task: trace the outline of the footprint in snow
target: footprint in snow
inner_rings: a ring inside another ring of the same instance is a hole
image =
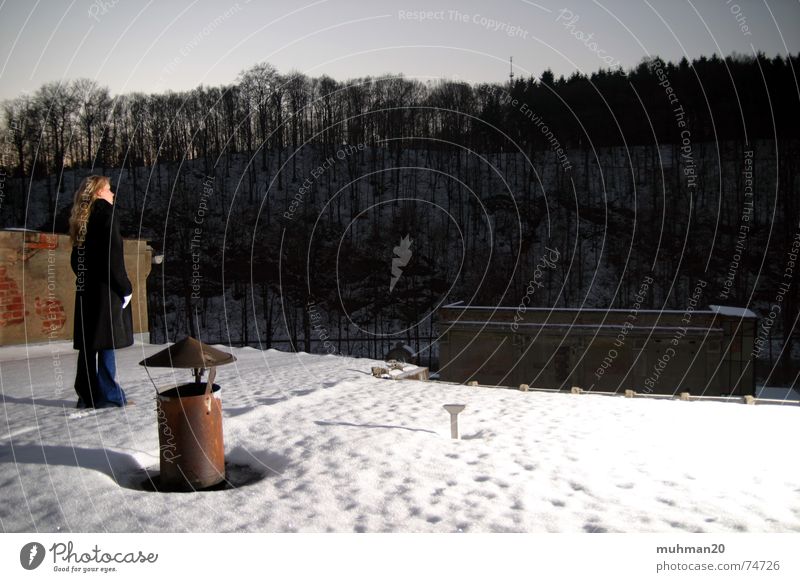
[[[436,524],[443,520],[441,519],[443,518],[433,515],[435,516],[429,516],[426,521],[432,524]]]

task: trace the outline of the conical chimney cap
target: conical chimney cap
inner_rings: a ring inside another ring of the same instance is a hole
[[[208,368],[228,364],[236,361],[235,356],[207,345],[194,338],[189,336],[177,342],[165,349],[143,360],[139,364],[144,366],[153,367],[194,368]]]

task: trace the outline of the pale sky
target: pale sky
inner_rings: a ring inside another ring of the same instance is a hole
[[[617,62],[628,70],[649,54],[676,61],[701,55],[764,52],[769,56],[800,52],[800,0],[537,0],[458,1],[454,0],[299,0],[222,0],[0,0],[0,100],[35,90],[44,83],[87,76],[110,88],[112,94],[188,89],[200,85],[219,85],[234,82],[241,71],[258,62],[268,61],[282,73],[297,69],[311,76],[329,75],[339,80],[370,75],[402,73],[419,79],[444,78],[496,82],[508,79],[510,55],[517,75],[538,77],[547,67],[565,76],[576,70],[590,72]]]

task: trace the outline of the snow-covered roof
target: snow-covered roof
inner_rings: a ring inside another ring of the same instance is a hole
[[[731,306],[709,305],[709,308],[720,315],[743,318],[757,318],[757,315],[752,311],[746,308],[736,307]]]
[[[694,310],[693,313],[700,314],[704,313],[708,314],[712,313],[725,316],[738,317],[755,318],[759,317],[752,311],[746,308],[710,305],[708,310]],[[574,312],[629,313],[631,309],[609,308],[573,308],[539,307],[527,307],[525,311],[538,312]],[[519,307],[489,306],[469,306],[463,305],[463,301],[454,303],[443,306],[443,308],[483,310],[512,311],[516,311]],[[639,309],[637,313],[680,314],[684,314],[687,310],[659,309]]]
[[[569,308],[547,307],[526,307],[526,311],[539,312],[613,312],[629,313],[631,309],[607,308]],[[485,310],[510,311],[516,311],[519,307],[491,306],[477,306],[473,305],[467,306],[460,302],[446,305],[442,308]],[[638,313],[678,313],[683,314],[686,310],[680,310],[658,309],[654,310],[640,309]],[[696,309],[695,313],[699,312]]]
[[[531,323],[519,322],[515,325],[520,328],[565,329],[613,329],[615,334],[623,325],[619,322],[610,323],[584,324],[558,323]],[[719,327],[693,326],[631,326],[627,328],[632,331],[645,333],[650,332],[660,332],[671,333],[680,330],[684,330],[688,333],[703,333],[724,332],[723,328]],[[512,321],[472,321],[458,320],[457,325],[492,327],[503,326],[510,326]]]
[[[247,465],[264,477],[242,488],[199,494],[142,492],[140,483],[159,470],[158,418],[153,408],[154,390],[140,361],[165,347],[138,343],[116,352],[118,380],[137,405],[123,409],[77,410],[72,382],[77,361],[70,341],[33,346],[0,348],[0,401],[4,419],[0,432],[0,511],[4,532],[205,532],[356,532],[666,532],[783,532],[800,530],[800,518],[787,501],[796,499],[800,483],[800,464],[787,462],[785,446],[797,435],[796,405],[752,406],[721,402],[698,402],[530,392],[429,382],[378,380],[368,372],[382,361],[219,346],[235,354],[237,361],[218,370],[216,381],[222,386],[225,456],[232,469]],[[467,404],[458,419],[462,440],[450,439],[450,416],[442,407],[450,401]],[[152,378],[160,385],[185,379],[169,369],[154,369]]]

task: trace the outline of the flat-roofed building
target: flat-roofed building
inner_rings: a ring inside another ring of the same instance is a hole
[[[440,347],[439,377],[443,380],[461,382],[475,380],[482,384],[516,386],[527,384],[535,388],[567,389],[576,385],[588,391],[619,392],[634,390],[639,393],[676,394],[681,392],[709,396],[754,394],[753,345],[758,318],[750,309],[712,305],[702,310],[549,309],[539,308],[527,309],[469,306],[457,303],[439,309]]]

